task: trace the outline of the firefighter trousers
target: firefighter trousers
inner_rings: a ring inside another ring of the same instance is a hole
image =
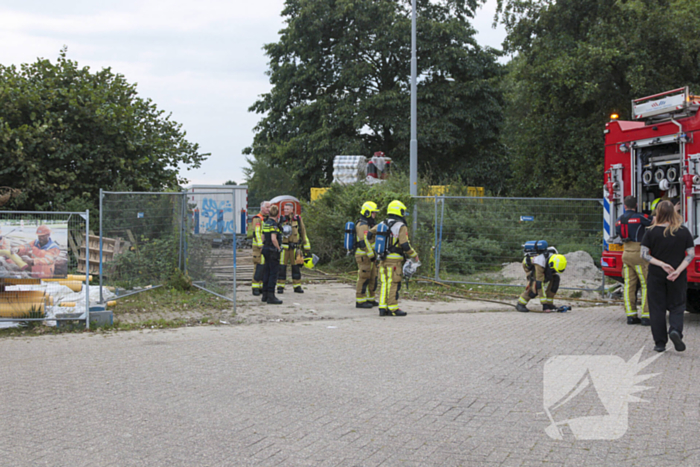
[[[377,267],[375,262],[370,260],[367,255],[356,255],[355,257],[358,265],[358,278],[356,288],[356,303],[362,303],[375,300],[375,293],[377,285]]]
[[[254,273],[252,283],[252,288],[260,290],[262,289],[262,284],[264,268],[265,261],[262,252],[262,247],[253,246],[252,249],[253,253]]]
[[[641,314],[641,318],[649,318],[649,308],[647,292],[648,263],[641,258],[640,254],[641,244],[636,242],[628,242],[624,244],[624,252],[622,256],[623,267],[624,291],[624,304],[627,317],[636,317],[638,313],[637,306],[637,290],[641,289],[641,303],[639,308],[642,310]]]
[[[277,282],[277,287],[280,289],[284,289],[286,282],[286,277],[287,265],[291,266],[291,271],[294,288],[301,286],[301,266],[296,263],[296,249],[292,248],[286,248],[282,250],[278,277]]]
[[[559,282],[559,276],[554,274],[553,280],[546,284],[547,285],[543,296],[542,289],[545,283],[545,269],[539,265],[535,265],[535,270],[527,276],[528,285],[519,298],[519,303],[526,305],[530,300],[539,296],[542,305],[553,305],[554,299],[558,290]]]
[[[398,303],[399,292],[401,287],[402,275],[402,259],[392,259],[388,258],[379,263],[378,272],[379,279],[381,284],[379,306],[380,309],[387,309],[390,311],[395,311],[399,308]]]

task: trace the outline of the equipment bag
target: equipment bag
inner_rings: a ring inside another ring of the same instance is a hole
[[[387,251],[388,240],[389,234],[389,228],[387,224],[383,222],[380,222],[377,227],[375,244],[374,249],[376,254],[378,258],[385,258]]]
[[[354,250],[356,245],[355,222],[350,221],[345,224],[344,245],[345,249],[349,252]]]

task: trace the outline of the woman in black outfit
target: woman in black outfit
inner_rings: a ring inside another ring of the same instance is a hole
[[[684,311],[686,307],[687,289],[687,276],[685,270],[695,257],[695,249],[692,236],[687,228],[683,226],[681,216],[675,212],[674,207],[670,201],[661,201],[657,207],[654,223],[650,226],[641,242],[640,256],[650,263],[647,281],[647,291],[652,335],[655,342],[654,351],[664,352],[669,337],[677,351],[684,351],[686,347],[682,340]],[[669,328],[667,334],[666,325],[666,310],[669,310]]]

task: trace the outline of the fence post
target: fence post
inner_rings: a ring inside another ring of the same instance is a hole
[[[436,280],[437,280],[438,263],[437,256],[438,231],[438,208],[437,210],[438,202],[438,196],[436,193],[434,196],[434,235],[433,254],[435,274]]]
[[[441,248],[444,220],[445,200],[444,193],[441,197],[441,213],[439,235],[437,253],[437,265],[435,275],[435,280],[439,280],[439,272],[441,256]]]
[[[99,284],[100,304],[104,304],[103,291],[103,212],[103,190],[104,189],[100,188],[99,193],[99,249],[100,247],[99,256]],[[119,254],[116,251],[115,254]]]
[[[180,221],[180,229],[179,248],[178,265],[178,269],[182,271],[183,269],[183,262],[184,258],[183,251],[185,228],[186,207],[187,199],[187,193],[186,191],[182,193]]]
[[[237,255],[237,230],[235,226],[235,217],[237,208],[236,204],[236,200],[235,191],[232,190],[231,194],[232,198],[233,222],[233,254],[233,308],[234,314],[236,311],[236,303],[237,281],[236,277]]]
[[[90,285],[89,281],[90,269],[90,254],[89,231],[89,208],[86,213],[86,238],[85,236],[86,244],[86,278],[85,276],[86,284],[86,295],[85,299],[86,303],[86,330],[90,330],[90,298],[89,289]]]

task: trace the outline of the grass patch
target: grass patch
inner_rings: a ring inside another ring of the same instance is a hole
[[[121,314],[138,313],[179,312],[209,310],[232,310],[234,304],[229,301],[215,296],[207,292],[198,289],[194,290],[180,290],[161,287],[117,300],[117,304],[110,308],[114,313],[115,317]]]

